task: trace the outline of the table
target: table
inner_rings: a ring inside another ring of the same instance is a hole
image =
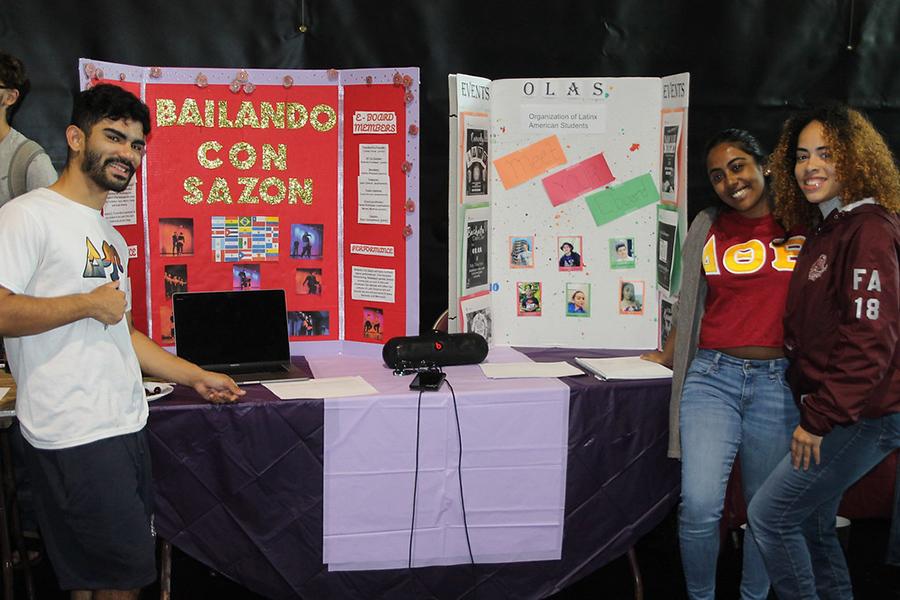
[[[569,431],[564,540],[561,561],[480,565],[473,571],[469,565],[354,572],[329,572],[322,562],[322,496],[323,400],[279,401],[261,386],[252,386],[241,404],[222,406],[205,404],[190,391],[179,388],[169,397],[151,404],[149,428],[156,487],[156,525],[158,533],[180,549],[255,592],[273,598],[341,598],[345,597],[436,598],[470,598],[476,577],[478,598],[541,598],[557,592],[623,554],[667,515],[679,497],[679,464],[667,457],[669,381],[605,382],[586,376],[562,379],[570,388]],[[537,362],[571,359],[575,351],[560,349],[522,349]],[[616,352],[578,350],[579,356],[613,356]],[[471,366],[446,368],[451,380],[455,369],[478,369]]]

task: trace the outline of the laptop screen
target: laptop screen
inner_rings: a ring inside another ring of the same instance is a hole
[[[201,366],[246,364],[264,362],[289,362],[290,358],[285,297],[284,290],[200,292],[177,293],[173,295],[173,304],[177,355]]]

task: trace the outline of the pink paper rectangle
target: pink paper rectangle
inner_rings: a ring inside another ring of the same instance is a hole
[[[604,154],[600,153],[546,177],[541,180],[553,207],[569,201],[583,194],[609,184],[615,180],[605,159]]]

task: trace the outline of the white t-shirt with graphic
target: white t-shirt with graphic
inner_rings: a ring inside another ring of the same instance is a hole
[[[98,320],[87,318],[35,335],[4,338],[10,366],[17,385],[16,409],[24,437],[35,447],[46,449],[66,448],[140,430],[146,424],[148,409],[141,381],[141,372],[125,319],[107,327]],[[119,281],[130,306],[127,246],[122,236],[96,211],[43,187],[14,199],[0,209],[0,285],[17,294],[39,297],[55,297],[88,292],[113,280]]]

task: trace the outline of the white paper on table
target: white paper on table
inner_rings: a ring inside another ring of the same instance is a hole
[[[660,364],[644,360],[637,356],[627,357],[597,358],[575,358],[575,362],[604,379],[613,380],[648,379],[663,379],[672,377],[672,370]]]
[[[8,387],[0,387],[0,400],[1,402],[8,392],[10,388]]]
[[[530,362],[498,363],[483,363],[479,365],[486,377],[494,379],[517,378],[549,378],[584,375],[583,371],[565,361],[544,363]]]
[[[377,390],[360,376],[324,378],[301,381],[292,381],[265,383],[263,385],[282,400],[309,398],[315,399],[323,398],[343,397],[378,394]]]

